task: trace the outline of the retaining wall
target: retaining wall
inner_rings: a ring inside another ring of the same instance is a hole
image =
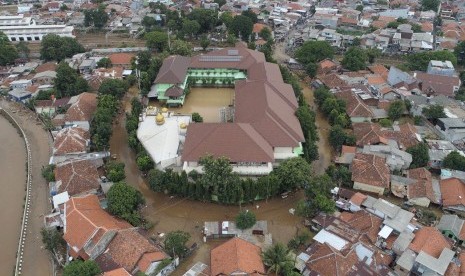
[[[15,270],[14,275],[21,275],[22,269],[24,249],[27,231],[28,219],[30,211],[31,199],[31,184],[32,180],[31,173],[32,169],[31,164],[32,166],[31,152],[29,142],[23,130],[18,123],[12,116],[9,112],[1,108],[0,109],[0,114],[6,118],[18,131],[20,135],[23,139],[26,147],[27,156],[27,160],[26,164],[27,168],[26,194],[26,197],[23,212],[21,227],[20,237],[18,243],[18,247],[17,251],[16,258]]]

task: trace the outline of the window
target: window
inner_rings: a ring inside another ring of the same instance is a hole
[[[11,37],[11,41],[16,41],[18,40],[14,37]]]
[[[40,39],[40,38],[36,36],[35,38],[34,36],[34,40],[39,41]]]
[[[27,41],[32,41],[32,37],[27,37]]]
[[[19,41],[24,41],[24,37],[19,37]]]

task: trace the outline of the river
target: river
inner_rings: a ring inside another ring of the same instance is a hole
[[[0,238],[1,249],[0,254],[0,275],[11,275],[15,267],[17,249],[21,226],[21,217],[22,217],[27,175],[26,170],[26,153],[24,141],[20,136],[15,128],[2,116],[0,116],[0,154],[0,172],[2,180],[0,184],[2,191],[0,194],[0,219],[3,223]]]
[[[191,233],[191,242],[202,244],[199,249],[184,262],[175,274],[183,273],[197,261],[209,262],[209,256],[208,251],[212,244],[203,244],[201,232],[204,221],[233,220],[240,210],[240,206],[228,206],[210,203],[206,203],[168,196],[161,193],[156,193],[150,190],[138,171],[134,153],[127,144],[127,135],[125,129],[125,115],[121,113],[114,124],[110,147],[111,153],[117,156],[118,160],[125,163],[126,182],[141,191],[146,200],[146,205],[143,209],[143,216],[156,225],[149,233],[155,235],[159,232],[165,233],[176,230],[182,230]],[[256,215],[258,220],[268,220],[268,230],[273,236],[274,241],[281,242],[286,244],[297,232],[299,228],[303,228],[302,219],[289,213],[289,209],[294,208],[297,201],[304,197],[303,192],[300,191],[284,199],[276,198],[266,201],[261,201],[253,204],[243,205],[241,209],[251,209]],[[316,174],[321,174],[330,163],[331,157],[327,141],[327,131],[329,127],[326,120],[322,116],[317,116],[317,126],[323,129],[319,140],[320,159],[314,162],[314,170]],[[123,100],[123,106],[126,112],[130,110],[130,99],[138,92],[132,89]],[[313,92],[305,86],[304,93],[309,104],[313,106]],[[201,110],[201,106],[195,106],[196,102],[202,105],[201,101],[190,101],[190,109],[194,111]]]

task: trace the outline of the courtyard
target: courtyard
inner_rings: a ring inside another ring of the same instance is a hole
[[[190,114],[196,112],[202,116],[205,122],[213,123],[216,122],[221,122],[220,111],[221,108],[234,104],[234,88],[212,88],[192,87],[187,97],[184,106],[180,107],[172,107],[168,110],[178,113],[185,114]],[[160,107],[160,101],[152,100],[148,105],[153,106]]]

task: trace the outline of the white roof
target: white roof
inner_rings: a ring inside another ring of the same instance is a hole
[[[69,200],[69,195],[67,191],[64,192],[59,194],[58,194],[52,197],[53,204],[54,208],[58,208],[59,205],[65,203]]]
[[[343,249],[348,243],[347,241],[334,234],[331,233],[323,229],[313,238],[313,239],[318,242],[323,244],[326,243],[328,244],[339,251]]]
[[[388,226],[386,224],[380,231],[378,234],[378,236],[380,236],[385,239],[387,239],[392,232],[393,230],[394,229]]]
[[[181,123],[188,125],[190,122],[191,117],[188,115],[172,116],[165,116],[165,123],[162,125],[156,125],[155,116],[144,116],[143,120],[139,125],[137,132],[137,137],[143,145],[156,164],[159,164],[160,162],[178,157],[178,149],[181,141],[180,128]]]

